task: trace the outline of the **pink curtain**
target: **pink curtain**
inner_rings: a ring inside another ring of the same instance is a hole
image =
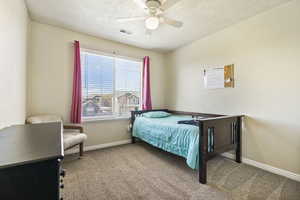
[[[73,82],[73,93],[72,98],[71,117],[71,122],[74,123],[81,123],[81,110],[82,105],[81,82],[81,70],[80,51],[80,45],[79,41],[75,41],[74,44],[74,63]]]
[[[143,73],[142,82],[143,80],[142,89],[142,109],[145,110],[151,110],[152,108],[151,96],[150,79],[150,59],[147,55],[143,60]]]

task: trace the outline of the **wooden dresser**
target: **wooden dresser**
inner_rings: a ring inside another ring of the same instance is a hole
[[[63,155],[62,134],[62,127],[61,123],[48,123],[42,124],[19,125],[13,126],[0,130],[0,200],[57,200],[62,199],[60,196],[60,188],[63,188],[63,177],[65,172],[60,167],[64,154]]]

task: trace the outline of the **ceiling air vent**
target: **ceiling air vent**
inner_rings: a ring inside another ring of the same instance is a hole
[[[124,29],[121,29],[120,32],[124,34],[131,35],[133,33]]]

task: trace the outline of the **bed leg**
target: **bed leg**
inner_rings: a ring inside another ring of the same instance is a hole
[[[136,143],[136,138],[132,136],[132,143]]]
[[[207,182],[207,167],[206,162],[204,163],[202,162],[201,166],[198,167],[200,167],[199,172],[199,182],[203,184],[206,184]]]
[[[237,136],[236,141],[237,141],[236,148],[236,159],[235,159],[237,163],[241,163],[241,136],[242,138],[241,133],[241,117],[238,117],[237,124],[237,133],[236,138]]]
[[[208,135],[207,131],[204,127],[204,126],[203,122],[200,122],[199,125],[199,131],[200,135],[199,140],[199,177],[199,182],[203,184],[206,184],[207,182],[207,155],[208,139]]]

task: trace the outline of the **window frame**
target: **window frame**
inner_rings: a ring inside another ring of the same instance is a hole
[[[109,53],[97,50],[86,48],[82,48],[81,46],[80,50],[80,54],[83,53],[87,53],[96,55],[101,56],[105,56],[110,57],[114,59],[113,70],[113,93],[112,109],[113,113],[112,115],[94,116],[86,116],[88,117],[83,116],[83,110],[81,113],[82,121],[85,122],[101,121],[110,120],[120,120],[129,119],[130,117],[130,113],[121,115],[115,113],[115,109],[116,95],[115,97],[116,91],[116,86],[115,88],[116,82],[116,64],[115,60],[116,58],[123,59],[135,62],[139,62],[140,64],[140,89],[139,94],[140,92],[139,105],[139,109],[143,108],[142,107],[142,85],[143,79],[142,75],[143,71],[143,59],[141,58],[137,58],[120,55],[118,55],[115,53]],[[82,90],[82,94],[81,95],[83,100],[84,95]],[[81,60],[81,67],[83,67],[82,62]]]

